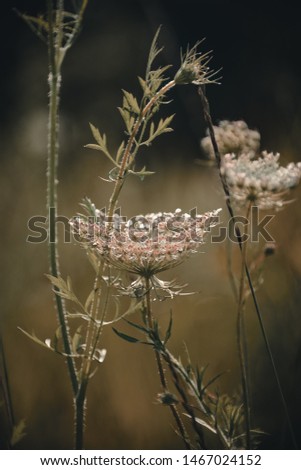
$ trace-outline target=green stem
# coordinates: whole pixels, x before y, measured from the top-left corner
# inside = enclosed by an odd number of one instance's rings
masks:
[[[182,421],[177,408],[175,404],[171,404],[169,407],[172,414],[174,418],[179,432],[184,442],[187,449],[192,449],[191,444],[184,425]],[[152,311],[151,306],[151,298],[150,293],[151,291],[151,287],[149,278],[145,278],[146,300],[146,317],[147,325],[150,330],[154,330],[154,323]],[[158,371],[162,388],[164,393],[168,391],[168,386],[163,365],[161,356],[159,352],[155,349],[155,354]]]

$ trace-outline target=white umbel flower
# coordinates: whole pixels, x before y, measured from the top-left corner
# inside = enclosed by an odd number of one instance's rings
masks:
[[[109,264],[119,269],[149,278],[158,273],[179,265],[186,258],[197,251],[198,246],[204,242],[204,237],[209,230],[218,223],[218,216],[220,209],[200,215],[190,215],[178,209],[173,213],[162,212],[136,216],[125,222],[121,216],[115,213],[113,226],[106,221],[104,213],[100,213],[96,221],[91,218],[77,217],[70,221],[73,232],[81,241],[87,244],[101,258]]]
[[[249,129],[246,123],[243,120],[235,121],[222,120],[218,126],[213,126],[216,140],[221,156],[232,152],[236,154],[247,153],[255,157],[256,153],[258,153],[260,146],[260,133],[255,130]],[[201,146],[205,152],[209,159],[215,160],[215,156],[210,137],[208,136],[201,140]]]
[[[291,190],[298,185],[301,177],[301,162],[296,164],[290,163],[286,167],[280,166],[279,162],[280,154],[269,153],[265,151],[256,159],[253,158],[253,154],[242,153],[238,157],[234,154],[226,154],[222,161],[221,172],[228,185],[232,201],[237,207],[246,207],[250,202],[262,209],[278,209],[288,202],[285,198]]]

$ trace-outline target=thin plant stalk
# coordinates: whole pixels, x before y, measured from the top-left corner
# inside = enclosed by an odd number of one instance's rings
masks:
[[[61,76],[60,69],[56,55],[57,54],[59,35],[55,39],[53,20],[53,5],[51,0],[47,0],[49,29],[48,40],[49,72],[49,105],[48,138],[47,177],[47,209],[49,216],[49,252],[50,272],[52,276],[57,277],[60,275],[57,239],[56,218],[58,210],[57,195],[57,172],[59,153],[59,107]],[[73,393],[76,394],[78,389],[78,382],[75,363],[72,355],[70,334],[66,318],[66,312],[64,300],[60,297],[58,288],[54,288],[55,292],[55,299],[59,322],[61,328],[63,344],[67,359],[67,365],[71,381]],[[63,3],[61,0],[58,4],[57,15],[62,15],[63,7]],[[57,24],[61,25],[61,21]]]
[[[91,322],[89,322],[90,328],[87,328],[86,337],[85,343],[86,355],[82,363],[80,374],[80,380],[83,381],[89,377],[91,371],[91,367],[93,358],[93,352],[95,341],[94,335],[96,325],[95,323],[97,319],[99,307],[101,292],[101,285],[102,267],[99,263],[98,271],[95,278],[93,290],[94,290],[94,294],[92,303],[90,311]]]
[[[187,449],[192,449],[191,444],[184,425],[180,416],[177,408],[175,404],[170,404],[169,407],[174,418],[179,432],[184,442]],[[147,326],[150,330],[154,330],[154,322],[152,310],[151,305],[151,297],[150,293],[151,291],[151,287],[149,278],[145,278],[146,300],[146,316]],[[160,353],[155,349],[155,355],[159,376],[163,392],[166,393],[168,390],[167,378],[166,377],[162,360]]]
[[[255,308],[256,313],[261,331],[265,345],[272,368],[285,415],[293,444],[296,449],[298,448],[294,431],[280,380],[268,338],[257,298],[249,269],[246,263],[244,267],[248,284]],[[205,121],[208,127],[209,133],[215,156],[223,189],[226,197],[226,205],[231,219],[234,219],[234,212],[231,204],[229,188],[221,172],[221,158],[217,143],[215,136],[213,124],[210,112],[209,103],[202,86],[198,86],[198,92],[201,99]],[[235,233],[241,253],[243,251],[243,245],[242,236],[239,227],[235,223]]]
[[[231,239],[227,236],[226,245],[227,243],[226,250],[226,262],[228,277],[230,282],[230,286],[235,300],[238,301],[238,291],[237,286],[235,280],[232,264],[232,243]],[[233,233],[232,230],[234,226],[234,222],[231,218],[229,222],[229,227],[231,227],[231,233]]]
[[[65,52],[71,45],[73,39],[78,32],[81,18],[87,5],[87,0],[83,0],[78,19],[75,24],[72,35],[69,35],[69,44],[65,46],[65,50],[62,49],[64,32],[63,30],[64,18],[63,20],[64,4],[63,0],[57,1],[57,8],[55,15],[56,31],[54,28],[54,10],[52,0],[47,0],[48,12],[48,46],[49,68],[49,116],[48,139],[47,185],[47,207],[49,215],[49,252],[50,272],[52,276],[59,278],[60,274],[57,240],[56,219],[58,211],[57,194],[57,171],[59,155],[59,109],[61,78],[61,67]],[[75,449],[83,449],[83,442],[86,398],[86,392],[88,381],[88,377],[84,377],[80,382],[77,372],[76,366],[72,352],[72,341],[70,336],[64,299],[60,296],[60,292],[58,288],[54,287],[59,323],[61,329],[63,345],[74,398],[74,423]]]
[[[8,420],[9,428],[9,434],[12,435],[15,423],[13,408],[9,382],[7,364],[5,352],[2,337],[0,333],[0,392],[2,392],[3,402],[6,412]],[[8,439],[8,448],[11,449],[10,439]]]
[[[65,12],[63,0],[47,0],[47,16],[46,21],[42,16],[34,17],[23,14],[19,14],[38,37],[47,43],[48,49],[49,79],[48,77],[49,97],[48,134],[47,169],[47,212],[49,219],[48,225],[49,231],[49,269],[52,278],[60,281],[60,275],[57,231],[56,226],[56,220],[58,212],[57,183],[58,184],[57,172],[59,156],[59,110],[61,79],[61,68],[67,51],[72,45],[79,32],[84,12],[89,0],[82,0],[77,14]],[[66,310],[65,301],[58,283],[53,282],[59,327],[63,345],[63,355],[65,356],[71,383],[74,401],[76,409],[77,398],[80,383],[73,353],[73,348],[68,323],[68,315]],[[75,435],[83,435],[83,423],[79,417],[82,413],[75,409]],[[82,427],[82,430],[77,431],[76,427]],[[82,446],[77,438],[77,445]]]
[[[109,285],[104,293],[102,292],[101,285],[104,266],[103,263],[98,263],[97,271],[93,289],[94,293],[90,311],[90,316],[89,327],[87,328],[85,345],[86,355],[83,360],[79,376],[79,389],[75,399],[76,424],[75,429],[75,437],[76,449],[80,449],[83,444],[83,432],[85,423],[86,397],[87,389],[91,376],[93,373],[91,370],[94,359],[97,346],[103,327],[107,312],[109,300],[111,294]],[[100,316],[99,316],[101,299],[103,301]]]
[[[245,325],[244,317],[245,309],[246,285],[245,266],[247,262],[247,249],[248,243],[246,239],[243,244],[241,255],[241,272],[239,288],[237,320],[237,341],[241,374],[241,379],[243,396],[245,421],[246,439],[246,448],[251,450],[251,428],[250,405],[250,399],[248,379],[247,348]],[[250,203],[247,210],[246,218],[248,221],[251,209],[251,203]]]

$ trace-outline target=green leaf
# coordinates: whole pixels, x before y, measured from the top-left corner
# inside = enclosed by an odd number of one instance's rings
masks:
[[[148,77],[148,82],[147,82],[150,89],[150,93],[153,97],[155,94],[162,85],[165,80],[164,72],[171,67],[168,65],[164,67],[160,67],[155,70],[151,70]],[[162,96],[160,102],[163,98],[163,96]]]
[[[155,126],[154,122],[151,122],[150,126],[150,130],[149,137],[148,141],[150,141],[150,140],[154,134],[155,132]]]
[[[175,115],[174,114],[164,119],[161,118],[159,122],[156,131],[153,122],[151,123],[149,137],[145,144],[149,145],[155,138],[164,133],[172,132],[173,130],[172,128],[168,127]]]
[[[164,345],[166,345],[171,336],[172,326],[173,322],[172,317],[172,312],[170,312],[170,319],[168,327],[166,331],[165,337],[164,340]]]
[[[157,44],[157,40],[161,29],[161,26],[160,25],[156,32],[152,41],[149,53],[147,65],[146,70],[146,81],[148,81],[151,70],[152,65],[154,61],[157,56],[163,49],[164,48],[158,48]]]
[[[130,114],[128,110],[120,107],[116,108],[118,109],[123,119],[126,126],[126,128],[129,134],[130,134],[133,128],[135,122],[135,118]]]
[[[139,330],[142,331],[147,334],[149,333],[149,329],[144,327],[129,320],[125,319],[123,320],[125,321],[130,325]]]
[[[125,316],[132,314],[141,309],[142,301],[139,302],[138,303],[136,299],[132,299],[129,307],[125,312],[120,315],[118,315],[118,309],[116,314],[114,315],[113,319],[107,321],[103,321],[103,326],[110,325],[117,322],[118,321],[125,318]]]
[[[93,288],[92,290],[88,296],[85,303],[84,308],[86,313],[88,313],[91,305],[93,301],[95,295],[95,291]]]
[[[49,26],[48,22],[44,20],[45,19],[41,16],[35,17],[21,13],[17,10],[15,10],[18,15],[26,22],[29,27],[43,42],[47,42],[47,37],[49,33]]]
[[[131,93],[126,91],[127,90],[122,90],[124,95],[125,103],[124,102],[124,107],[128,108],[129,110],[130,111],[138,115],[140,114],[140,109],[136,98]]]
[[[92,266],[97,276],[99,274],[101,265],[102,263],[99,258],[99,257],[96,256],[95,252],[90,249],[88,250],[87,251],[87,255],[88,259]]]
[[[94,150],[101,151],[103,150],[101,146],[97,144],[87,144],[86,143],[85,148],[88,148]]]
[[[202,395],[203,383],[204,375],[208,367],[208,365],[207,365],[200,370],[198,366],[196,369],[197,385],[198,390]]]
[[[218,378],[222,376],[223,375],[224,375],[223,371],[222,373],[220,373],[215,376],[210,380],[209,381],[200,391],[201,395],[203,395],[209,386],[217,380],[218,380]]]
[[[73,291],[72,284],[70,276],[67,277],[67,281],[65,281],[61,276],[57,277],[47,274],[46,275],[46,276],[51,282],[55,289],[54,288],[55,293],[61,297],[71,301],[83,308],[82,304],[81,303]]]
[[[142,78],[138,76],[138,79],[141,87],[143,91],[145,97],[149,95],[151,95],[151,91],[148,85],[147,86],[147,82]]]
[[[84,147],[101,151],[106,155],[108,159],[116,165],[116,161],[114,159],[111,155],[107,147],[106,135],[105,134],[101,135],[99,131],[93,124],[89,123],[93,136],[96,141],[98,145],[92,144],[88,144]]]
[[[83,343],[83,339],[81,333],[82,326],[79,326],[76,331],[72,339],[72,350],[74,354],[78,354],[79,349]]]
[[[49,349],[49,347],[45,342],[40,340],[35,334],[33,331],[32,334],[31,334],[19,327],[18,328],[19,330],[28,337],[36,343],[45,348]]]
[[[96,141],[99,145],[101,147],[106,149],[106,137],[105,133],[102,137],[98,129],[91,123],[89,123],[93,136]]]
[[[86,197],[84,197],[82,201],[84,202],[80,203],[80,206],[83,207],[88,215],[93,215],[91,216],[96,217],[96,209],[95,205],[91,200],[90,198]]]
[[[194,417],[195,421],[199,424],[212,432],[212,433],[217,434],[217,430],[212,426],[202,419],[198,418],[199,417]],[[192,419],[192,416],[186,413],[184,413],[184,415]]]
[[[143,181],[145,177],[145,176],[149,176],[155,174],[155,172],[145,170],[145,166],[142,170],[138,171],[128,170],[128,174],[131,174],[138,177]]]
[[[116,156],[116,160],[119,164],[120,159],[123,154],[125,146],[125,142],[123,141],[122,141],[117,151]]]
[[[140,340],[134,337],[128,335],[117,330],[113,327],[113,331],[120,337],[125,340],[129,342],[134,343],[140,342]]]

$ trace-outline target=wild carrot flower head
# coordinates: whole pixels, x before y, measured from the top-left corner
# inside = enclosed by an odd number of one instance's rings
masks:
[[[279,165],[280,153],[275,154],[264,151],[257,159],[253,159],[253,154],[242,153],[237,157],[233,154],[226,154],[223,159],[222,163],[221,172],[227,182],[233,202],[237,207],[246,207],[250,202],[262,209],[279,209],[286,203],[285,198],[291,189],[298,185],[301,177],[301,162],[296,164],[291,163],[284,167]]]
[[[213,126],[216,139],[220,154],[223,155],[234,152],[235,154],[246,153],[250,154],[254,156],[258,153],[260,145],[260,133],[255,130],[249,129],[247,125],[244,121],[234,121],[222,120],[218,126]],[[201,146],[209,158],[213,160],[215,159],[214,153],[210,137],[208,135],[201,140]]]
[[[178,209],[173,213],[162,212],[136,216],[125,222],[120,215],[114,213],[113,222],[109,226],[104,213],[99,213],[98,221],[77,217],[70,222],[74,233],[95,252],[98,256],[109,264],[117,268],[145,278],[150,278],[158,273],[179,265],[186,258],[197,251],[198,246],[204,242],[205,235],[218,221],[218,210],[200,215],[192,215],[183,213]]]
[[[207,66],[211,59],[210,52],[208,52],[203,54],[196,51],[201,41],[199,41],[190,49],[188,48],[185,54],[181,54],[181,66],[174,78],[176,84],[180,85],[185,84],[189,84],[202,85],[212,83],[218,83],[216,78],[214,78],[218,72],[213,71]]]

